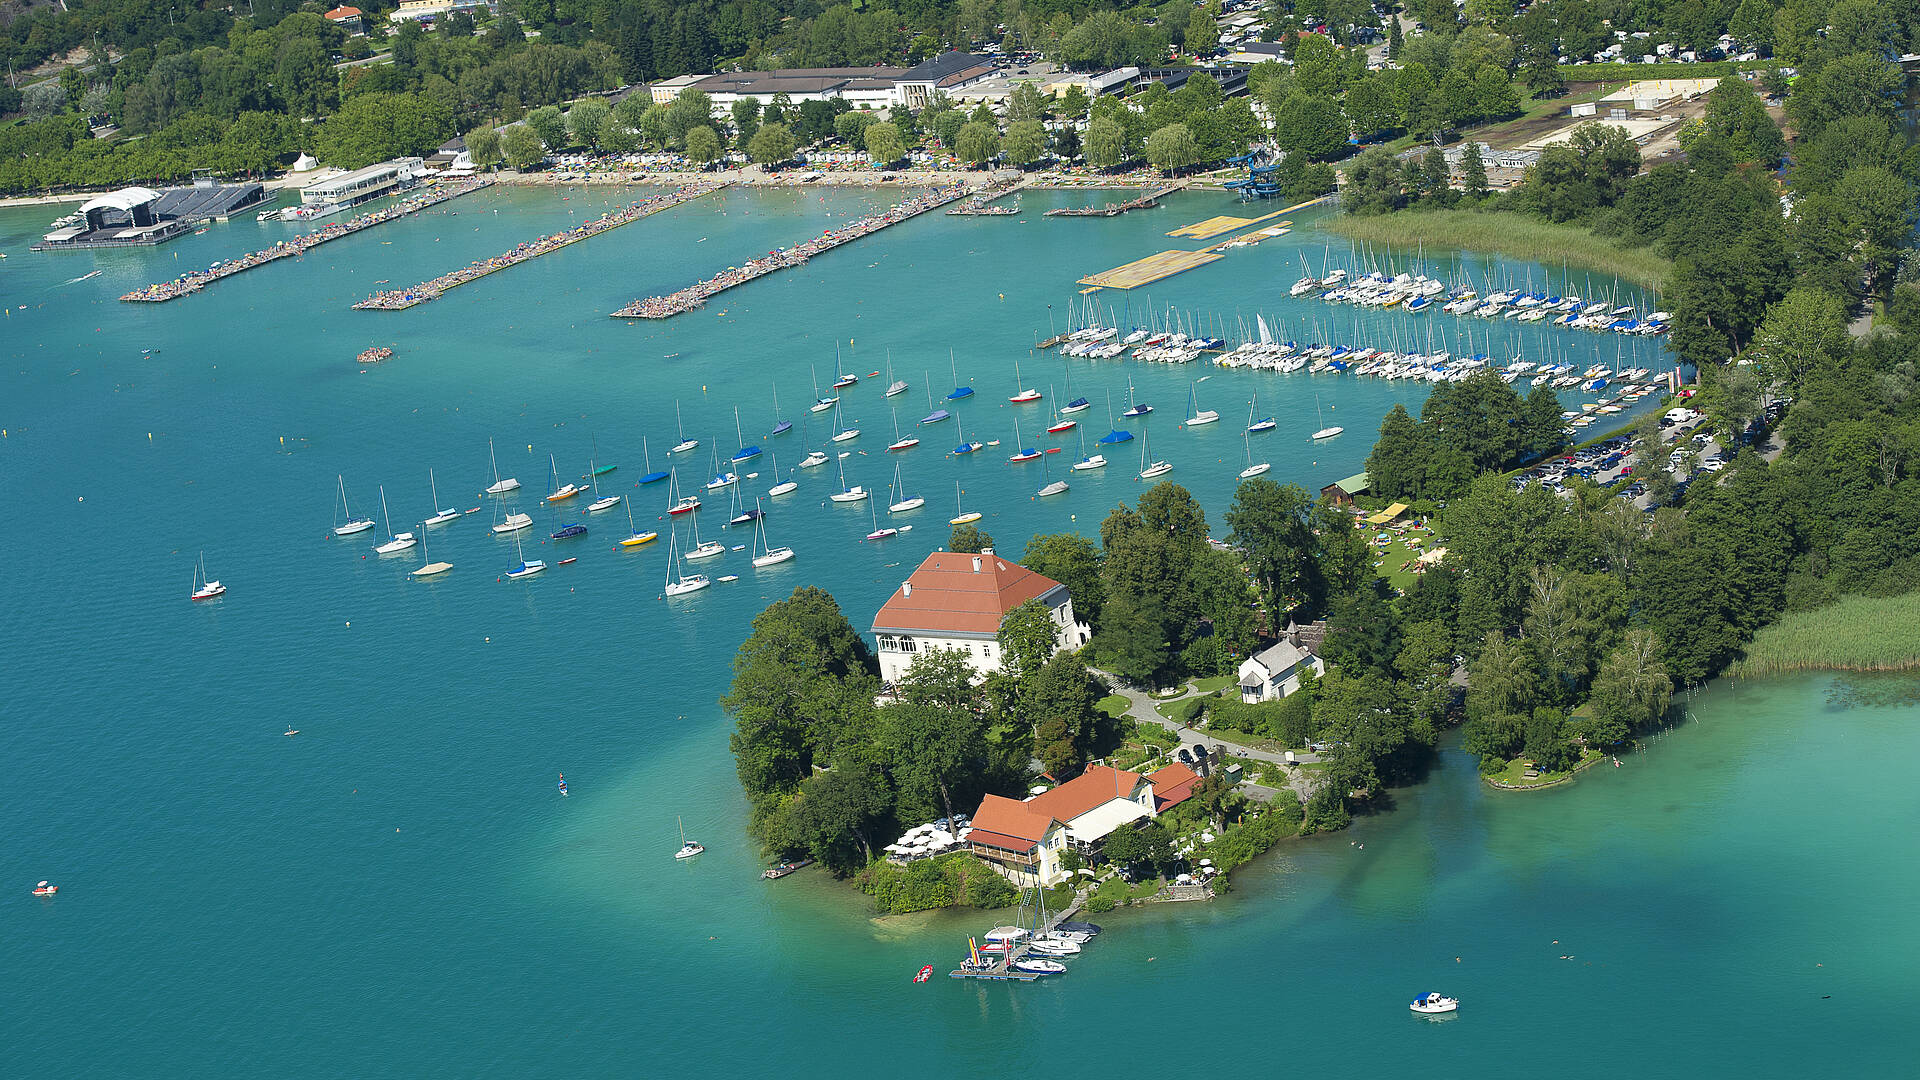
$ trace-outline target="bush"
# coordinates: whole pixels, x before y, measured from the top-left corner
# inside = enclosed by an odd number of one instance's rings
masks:
[[[970,854],[955,853],[947,856],[916,861],[904,869],[882,860],[874,862],[855,876],[853,882],[858,889],[875,897],[877,906],[882,914],[900,914],[963,905],[984,909],[1011,906],[1018,898],[1017,890],[998,873]]]
[[[1098,914],[1110,912],[1116,908],[1115,900],[1105,896],[1095,896],[1087,902],[1086,911],[1092,914]]]
[[[1206,706],[1208,699],[1203,697],[1193,697],[1176,703],[1166,710],[1164,714],[1179,724],[1191,726],[1201,714]]]

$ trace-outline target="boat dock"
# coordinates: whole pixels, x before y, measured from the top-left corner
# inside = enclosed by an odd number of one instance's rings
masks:
[[[1112,217],[1134,209],[1151,208],[1157,206],[1160,199],[1186,187],[1188,181],[1180,181],[1165,187],[1146,192],[1126,203],[1111,203],[1098,207],[1060,208],[1046,211],[1045,217]]]
[[[955,183],[926,191],[880,212],[827,232],[816,238],[748,261],[670,295],[640,299],[610,314],[617,318],[665,319],[703,306],[709,298],[731,288],[783,269],[804,264],[809,258],[965,197],[970,193],[965,183]]]
[[[1009,183],[992,185],[981,189],[960,205],[948,208],[945,213],[950,216],[1010,216],[1020,213],[1020,207],[1017,202],[1012,206],[992,205],[998,200],[1027,186],[1027,181],[1023,179]]]
[[[701,181],[636,202],[566,231],[523,243],[504,253],[407,288],[378,293],[352,306],[356,310],[403,310],[437,298],[448,290],[579,242],[621,226],[722,189],[731,183],[724,181]]]
[[[1169,231],[1165,235],[1176,238],[1209,239],[1278,217],[1289,211],[1284,210],[1254,218],[1243,218],[1231,216],[1218,216]],[[1290,221],[1279,223],[1283,226],[1291,225]]]
[[[1168,232],[1169,236],[1182,235],[1200,238],[1226,237],[1198,250],[1168,250],[1079,279],[1079,283],[1093,289],[1104,288],[1132,289],[1144,286],[1224,258],[1219,250],[1242,243],[1253,236],[1278,235],[1272,231],[1292,223],[1286,222],[1249,232],[1235,233],[1240,230],[1325,201],[1332,197],[1324,197],[1295,205],[1254,219],[1218,217]]]
[[[330,223],[313,232],[280,242],[264,250],[217,263],[204,270],[190,272],[168,282],[149,285],[120,297],[122,301],[160,303],[191,294],[218,280],[283,258],[300,256],[323,244],[492,185],[493,180],[475,177],[451,184],[437,184],[382,210],[359,216],[344,222]]]

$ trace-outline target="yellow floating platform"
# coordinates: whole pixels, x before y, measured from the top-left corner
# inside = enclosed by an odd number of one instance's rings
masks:
[[[1164,234],[1170,237],[1180,237],[1196,239],[1208,239],[1255,223],[1257,219],[1228,216],[1218,216],[1172,230]]]
[[[1224,258],[1224,256],[1210,251],[1169,250],[1161,252],[1107,271],[1098,273],[1079,279],[1079,284],[1122,289],[1137,288]]]

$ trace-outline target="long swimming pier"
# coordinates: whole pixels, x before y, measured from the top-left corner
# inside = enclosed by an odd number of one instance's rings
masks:
[[[214,281],[284,258],[303,255],[323,243],[346,236],[492,185],[492,180],[475,177],[453,184],[441,184],[407,198],[392,206],[342,222],[324,224],[319,230],[281,242],[261,251],[216,263],[204,270],[190,272],[168,282],[149,285],[120,297],[122,301],[155,303],[169,301],[198,291]]]
[[[566,231],[523,243],[505,253],[407,288],[378,293],[352,306],[357,310],[403,310],[435,299],[450,289],[552,252],[599,234],[727,187],[729,182],[702,181],[690,184],[637,202]]]
[[[930,190],[903,201],[880,213],[868,216],[816,238],[746,262],[670,295],[640,299],[612,313],[612,317],[663,319],[703,306],[706,300],[723,291],[782,269],[803,264],[812,256],[860,238],[966,196],[970,191],[964,183],[955,183]]]

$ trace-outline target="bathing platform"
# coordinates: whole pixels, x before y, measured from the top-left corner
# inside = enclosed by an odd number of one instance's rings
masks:
[[[1220,216],[1208,219],[1167,232],[1168,237],[1196,239],[1209,239],[1269,220],[1288,212],[1284,210],[1254,218],[1243,218],[1231,216]],[[1292,222],[1282,222],[1283,226]]]
[[[1191,251],[1181,250],[1168,250],[1080,279],[1080,284],[1097,287],[1128,289],[1138,288],[1221,259],[1226,256],[1207,250]]]

